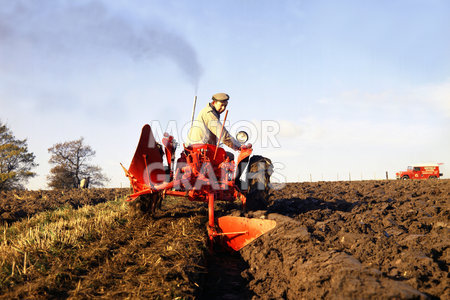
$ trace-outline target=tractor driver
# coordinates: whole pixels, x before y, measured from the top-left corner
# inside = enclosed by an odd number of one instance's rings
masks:
[[[207,144],[216,145],[219,137],[222,126],[220,119],[220,114],[224,112],[228,104],[229,99],[229,95],[225,93],[217,93],[212,96],[212,101],[204,108],[200,111],[189,132],[186,143],[186,147],[193,144]],[[240,150],[241,145],[235,138],[234,139],[224,127],[222,134],[222,140],[224,144],[236,151]]]
[[[228,104],[229,99],[229,95],[225,93],[217,93],[212,96],[212,101],[204,108],[200,111],[189,132],[185,145],[188,146],[195,144],[207,144],[216,145],[222,128],[222,124],[220,121],[220,114],[224,112]],[[222,142],[229,147],[236,151],[241,150],[241,144],[233,137],[229,133],[225,128],[223,128],[222,137]],[[235,182],[240,189],[241,185],[240,177],[248,163],[249,156],[241,161],[237,167]],[[177,160],[177,169],[182,168],[186,161],[186,157],[182,152],[182,156]],[[226,152],[227,156],[229,157],[230,161],[234,161],[234,156],[231,152]]]

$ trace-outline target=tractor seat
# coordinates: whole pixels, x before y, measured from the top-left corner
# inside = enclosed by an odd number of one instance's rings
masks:
[[[219,165],[226,160],[227,156],[226,152],[223,148],[215,146],[216,145],[206,144],[195,144],[185,147],[185,151],[186,151],[188,155],[195,153],[200,153],[205,154],[207,158],[211,161],[214,166],[218,166]],[[217,148],[217,152],[214,160],[214,155],[216,151]]]

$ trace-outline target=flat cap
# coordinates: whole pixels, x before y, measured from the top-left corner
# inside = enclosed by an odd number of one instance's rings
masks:
[[[225,101],[230,99],[228,98],[230,98],[228,94],[224,93],[217,93],[212,96],[212,100],[219,101]]]

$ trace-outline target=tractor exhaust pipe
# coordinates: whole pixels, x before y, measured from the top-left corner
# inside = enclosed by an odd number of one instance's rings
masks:
[[[197,99],[197,94],[194,99],[192,112],[191,121],[191,127],[192,129],[195,113],[195,111]]]

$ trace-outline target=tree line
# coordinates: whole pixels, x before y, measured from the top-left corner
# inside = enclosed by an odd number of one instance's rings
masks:
[[[66,189],[84,187],[101,187],[109,180],[100,167],[90,163],[96,152],[88,145],[85,144],[82,136],[80,139],[56,144],[49,148],[50,157],[49,162],[52,166],[50,172],[47,176],[47,185],[53,189]],[[27,139],[20,140],[16,138],[6,124],[0,121],[0,190],[23,189],[28,180],[37,174],[31,170],[38,166],[35,155],[28,150]]]

